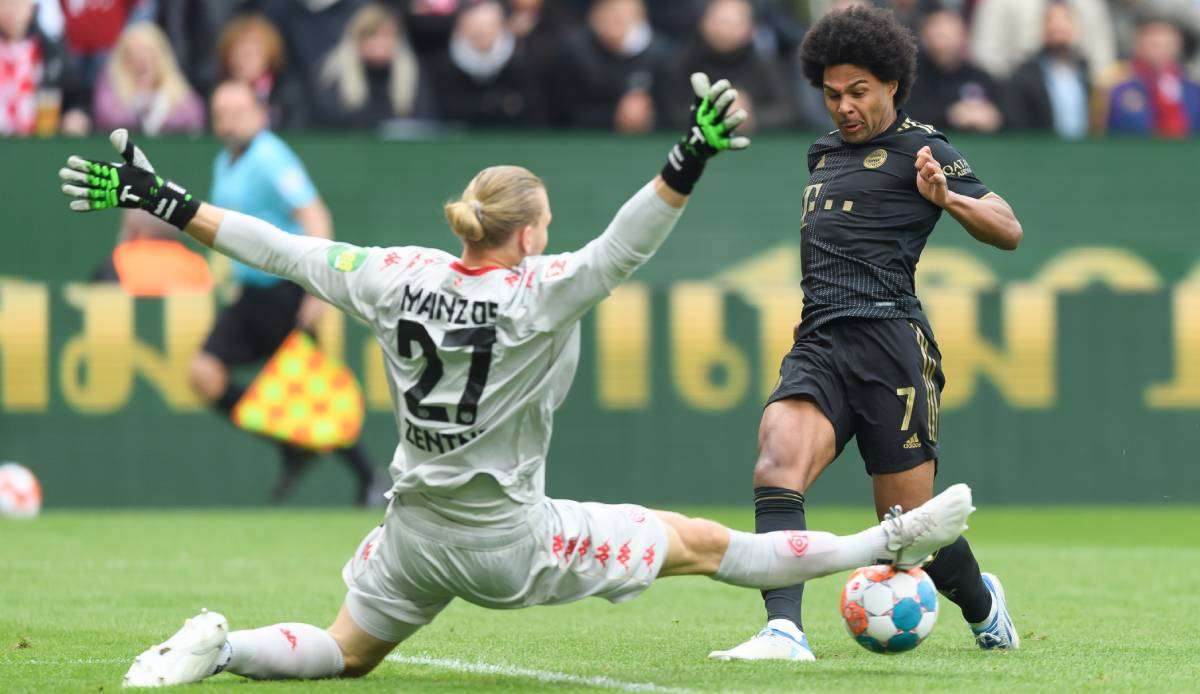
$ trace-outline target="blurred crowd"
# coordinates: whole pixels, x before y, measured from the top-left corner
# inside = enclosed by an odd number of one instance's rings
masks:
[[[700,70],[732,79],[757,131],[785,128],[828,129],[821,93],[802,80],[796,55],[807,27],[826,12],[868,0],[246,0],[0,0],[0,136],[81,135],[123,126],[146,134],[201,133],[207,128],[206,98],[225,79],[246,82],[268,106],[275,129],[380,129],[396,135],[456,128],[589,128],[633,134],[680,127],[690,100],[688,74]],[[919,77],[906,110],[914,119],[957,132],[1041,131],[1072,139],[1108,133],[1184,138],[1200,130],[1200,63],[1196,63],[1200,0],[874,0],[895,10],[920,43]]]

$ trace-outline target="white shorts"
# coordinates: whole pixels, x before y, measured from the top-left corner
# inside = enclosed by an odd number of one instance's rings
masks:
[[[529,507],[527,517],[518,526],[499,529],[454,524],[425,506],[413,502],[413,494],[395,498],[383,524],[368,534],[342,572],[348,588],[346,606],[361,629],[383,641],[400,641],[413,631],[412,627],[428,624],[455,596],[487,608],[506,609],[566,603],[594,596],[617,602],[631,599],[645,590],[660,572],[667,550],[667,536],[661,520],[649,509],[635,505],[612,505],[548,499]]]

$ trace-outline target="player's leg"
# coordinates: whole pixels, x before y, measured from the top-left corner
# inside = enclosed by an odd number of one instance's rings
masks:
[[[959,536],[956,541],[937,551],[932,561],[924,567],[940,591],[959,607],[965,620],[969,623],[982,648],[1019,648],[1019,638],[1007,609],[1002,585],[994,575],[982,573],[966,537]],[[915,507],[931,497],[934,486],[936,462],[931,460],[911,470],[898,473],[873,475],[873,481],[876,511],[880,518],[896,505],[904,509]]]
[[[426,556],[390,514],[384,524],[367,534],[341,572],[348,589],[344,605],[328,630],[304,623],[285,623],[229,633],[227,620],[220,614],[205,612],[187,621],[182,629],[168,640],[145,651],[135,661],[126,676],[126,685],[149,686],[194,682],[224,671],[256,679],[306,679],[361,676],[371,671],[399,644],[436,617],[451,601],[443,592],[432,593],[404,579]]]
[[[229,632],[227,619],[220,614],[206,611],[188,620],[182,628],[166,641],[149,649],[137,657],[124,678],[123,685],[130,687],[157,686],[195,682],[225,672],[260,680],[293,679],[320,679],[338,677],[360,677],[370,672],[403,640],[419,629],[409,624],[405,634],[398,631],[394,641],[381,640],[359,628],[344,604],[334,623],[327,629],[304,623],[280,623],[254,629]]]
[[[764,412],[759,431],[759,450],[754,473],[755,509],[755,528],[758,533],[807,529],[803,498],[811,484],[835,458],[849,436],[842,385],[834,367],[831,337],[828,330],[798,340],[781,365],[779,384]],[[753,638],[730,650],[714,652],[711,657],[725,659],[771,659],[812,660],[813,656],[802,628],[801,607],[803,583],[763,591],[768,623]]]
[[[315,679],[333,677],[360,677],[372,671],[397,645],[420,628],[414,625],[408,625],[390,638],[396,640],[382,640],[361,629],[344,604],[332,625],[327,630],[308,624],[288,623],[230,633],[225,651],[218,663],[218,670],[256,679]]]
[[[812,483],[836,457],[838,448],[834,426],[819,406],[810,398],[804,396],[773,401],[764,411],[759,430],[759,451],[754,468],[755,530],[760,533],[784,530],[803,530],[807,528],[804,506],[805,495]],[[763,596],[769,625],[775,622],[774,628],[792,631],[787,624],[779,624],[780,620],[792,623],[796,632],[803,633],[801,607],[803,583],[764,591]]]
[[[973,510],[969,488],[959,483],[927,503],[856,534],[842,536],[820,531],[776,531],[768,533],[748,533],[732,530],[712,521],[661,511],[655,512],[665,527],[669,550],[657,577],[680,575],[707,575],[726,583],[750,588],[769,589],[883,561],[893,562],[902,567],[915,565],[938,549],[954,541],[966,527],[966,519]]]
[[[858,443],[872,479],[876,512],[881,519],[894,507],[911,510],[933,497],[938,454],[938,424],[941,387],[943,383],[938,348],[920,325],[906,321],[882,321],[858,327],[857,346],[848,357],[856,360],[864,377],[850,391],[851,406],[863,422],[858,431]],[[960,537],[936,553],[933,561],[925,568],[941,592],[958,606],[977,634],[984,631],[1003,633],[999,647],[1016,647],[1019,640],[1003,605],[1003,594],[998,581],[985,582],[967,539]]]

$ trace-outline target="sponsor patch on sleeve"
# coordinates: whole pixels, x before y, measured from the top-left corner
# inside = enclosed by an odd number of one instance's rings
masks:
[[[356,271],[365,263],[368,253],[365,249],[355,247],[343,244],[334,244],[327,252],[327,261],[330,267],[337,271],[347,273]]]
[[[944,175],[956,177],[963,177],[971,175],[973,172],[965,158],[961,158],[943,166]]]

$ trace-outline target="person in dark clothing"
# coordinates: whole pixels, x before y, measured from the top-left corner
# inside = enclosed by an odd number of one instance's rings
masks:
[[[508,29],[515,36],[530,64],[540,69],[552,61],[554,52],[564,36],[573,27],[582,23],[582,10],[564,2],[546,2],[546,0],[508,0]]]
[[[267,16],[286,39],[288,47],[288,65],[302,80],[306,91],[312,98],[316,96],[318,88],[318,79],[326,58],[342,37],[346,27],[359,10],[368,4],[369,0],[256,0],[252,6]]]
[[[268,106],[271,127],[277,129],[291,129],[302,128],[307,124],[309,104],[300,80],[293,72],[286,69],[286,51],[283,39],[276,27],[263,14],[248,14],[236,18],[226,25],[217,42],[219,73],[222,80],[241,81],[251,86],[259,100]]]
[[[668,69],[668,79],[658,80],[662,87],[658,93],[661,103],[678,103],[687,96],[674,87],[687,84],[686,76],[696,72],[725,75],[738,91],[740,107],[747,111],[749,118],[742,128],[748,132],[758,129],[783,128],[793,124],[794,115],[783,69],[773,57],[757,53],[754,41],[754,10],[749,0],[713,0],[708,5],[701,20],[697,39],[673,61]],[[681,127],[683,122],[676,119],[669,127]],[[659,109],[665,113],[674,113],[669,109]]]
[[[454,27],[457,14],[471,4],[472,0],[389,0],[389,5],[394,8],[406,27],[408,39],[414,51],[420,58],[425,59],[436,55],[445,49]]]
[[[694,34],[698,23],[704,11],[705,4],[704,0],[648,0],[646,3],[648,20],[655,30],[660,35],[676,44],[685,44]]]
[[[247,4],[249,0],[174,0],[157,4],[156,20],[169,37],[171,47],[186,78],[202,96],[208,97],[221,80],[218,57],[218,45],[214,38],[223,32],[230,19]]]
[[[1092,86],[1086,61],[1074,46],[1077,34],[1073,9],[1064,2],[1054,2],[1048,6],[1045,14],[1042,50],[1017,68],[1005,89],[1004,111],[1007,128],[1018,130],[1054,131],[1059,137],[1077,139],[1087,135],[1089,124],[1089,106],[1092,94]]]
[[[800,49],[804,75],[822,94],[835,130],[819,138],[807,152],[808,183],[799,201],[803,307],[792,350],[784,357],[777,386],[764,410],[759,431],[759,452],[754,471],[755,524],[757,533],[806,529],[805,497],[814,482],[854,438],[871,477],[876,513],[881,517],[918,506],[933,495],[936,471],[940,462],[939,407],[944,380],[939,349],[915,291],[915,272],[929,237],[945,211],[978,241],[1006,250],[1016,249],[1024,232],[1011,207],[976,176],[966,158],[937,129],[908,117],[902,108],[917,75],[915,39],[890,10],[854,8],[827,13],[808,33]],[[960,609],[981,649],[1017,649],[1019,642],[998,577],[982,572],[967,540],[961,536],[940,550],[925,568],[939,590]],[[710,654],[715,660],[815,660],[801,626],[802,584],[763,591],[768,623],[757,635],[735,648]]]
[[[921,50],[918,61],[919,78],[913,88],[907,109],[912,117],[936,127],[990,133],[999,129],[1004,121],[997,105],[1000,90],[988,74],[967,61],[967,28],[960,14],[947,10],[942,10],[926,15],[921,25]]]
[[[513,127],[542,125],[544,121],[544,107],[535,73],[506,24],[504,8],[498,0],[484,0],[465,9],[458,15],[448,49],[436,59],[431,71],[436,98],[439,119],[479,127]]]
[[[570,34],[564,41],[555,59],[549,76],[554,123],[562,126],[611,129],[623,133],[644,133],[654,128],[656,116],[652,95],[655,75],[661,72],[665,63],[665,50],[648,23],[642,0],[597,0],[589,10],[586,26]]]
[[[341,128],[374,128],[391,119],[426,117],[432,113],[432,94],[430,81],[422,76],[419,61],[408,42],[396,16],[382,5],[370,4],[359,10],[346,28],[342,38],[326,59],[319,75],[316,105],[317,120],[323,126]]]

